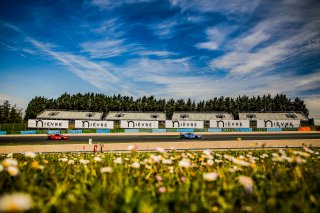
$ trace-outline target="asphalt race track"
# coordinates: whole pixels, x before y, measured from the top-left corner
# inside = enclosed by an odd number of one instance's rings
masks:
[[[47,141],[47,136],[13,136],[0,136],[0,145],[26,144],[42,144],[45,142],[46,144],[54,143],[52,144],[70,143],[74,144],[79,143],[88,143],[88,139],[92,139],[93,143],[134,143],[167,142],[180,142],[179,135],[114,135],[108,134],[103,136],[99,135],[92,135],[88,136],[84,135],[70,135],[71,139],[67,141]],[[211,142],[216,141],[230,141],[237,140],[237,138],[241,138],[241,140],[273,140],[308,139],[320,139],[320,133],[311,132],[313,133],[300,133],[302,134],[294,133],[271,133],[249,134],[209,134],[202,135],[203,137],[203,141]]]

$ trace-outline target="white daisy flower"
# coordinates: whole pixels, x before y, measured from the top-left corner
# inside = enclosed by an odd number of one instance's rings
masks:
[[[28,210],[32,207],[32,200],[30,195],[29,194],[21,193],[15,193],[11,194],[6,194],[0,197],[0,212],[20,212]]]
[[[204,173],[203,175],[203,179],[206,181],[210,182],[215,181],[218,177],[219,176],[218,173],[214,172],[209,172],[211,173]]]

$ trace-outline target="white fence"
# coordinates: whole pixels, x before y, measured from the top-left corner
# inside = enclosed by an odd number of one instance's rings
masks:
[[[170,120],[166,120],[165,123],[165,127],[168,128],[204,128],[204,121],[178,121]]]
[[[210,128],[248,128],[250,127],[250,123],[249,120],[210,120]]]
[[[28,122],[28,128],[43,128],[48,129],[52,128],[57,129],[67,129],[69,125],[69,121],[65,120],[49,120],[33,119],[29,119]]]
[[[114,127],[114,122],[112,121],[99,121],[81,120],[75,120],[75,128],[86,129],[113,129]]]
[[[298,128],[300,125],[300,120],[257,120],[257,128]]]
[[[158,121],[148,121],[132,120],[121,120],[120,123],[120,127],[123,128],[145,128],[158,129]]]

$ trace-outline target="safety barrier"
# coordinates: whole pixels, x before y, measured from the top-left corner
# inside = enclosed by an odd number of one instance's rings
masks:
[[[194,129],[188,128],[180,128],[182,129],[177,129],[177,132],[194,132]]]
[[[282,131],[282,128],[267,128],[268,133],[269,132]]]
[[[152,129],[152,132],[157,133],[163,133],[167,132],[166,129]]]
[[[68,130],[67,132],[70,134],[81,134],[82,132],[82,130]]]
[[[139,131],[139,129],[125,129],[125,133],[138,133]]]
[[[223,131],[222,128],[208,128],[208,132],[222,132]]]
[[[59,130],[48,130],[47,133],[50,134],[60,134],[61,131]]]
[[[152,129],[138,129],[139,132],[144,133],[151,133],[152,131]]]
[[[96,133],[110,133],[110,129],[96,129]]]
[[[297,130],[300,131],[311,131],[311,128],[309,127],[301,127]]]
[[[31,130],[29,131],[20,131],[20,134],[36,134],[36,130]]]
[[[223,128],[222,131],[225,132],[234,132],[237,131],[233,128]]]
[[[0,135],[4,135],[8,133],[5,131],[0,131]]]
[[[173,129],[169,128],[171,129],[166,129],[166,132],[177,132],[177,129]]]
[[[252,132],[252,128],[236,128],[235,130],[238,132]]]

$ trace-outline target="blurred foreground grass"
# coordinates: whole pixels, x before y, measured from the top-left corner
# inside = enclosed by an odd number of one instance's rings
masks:
[[[260,151],[223,151],[179,152],[158,148],[156,152],[137,153],[132,146],[130,153],[76,153],[36,154],[32,153],[1,155],[0,160],[1,164],[0,169],[0,211],[59,212],[320,212],[320,158],[319,149],[291,149]],[[25,200],[17,195],[24,196]]]

